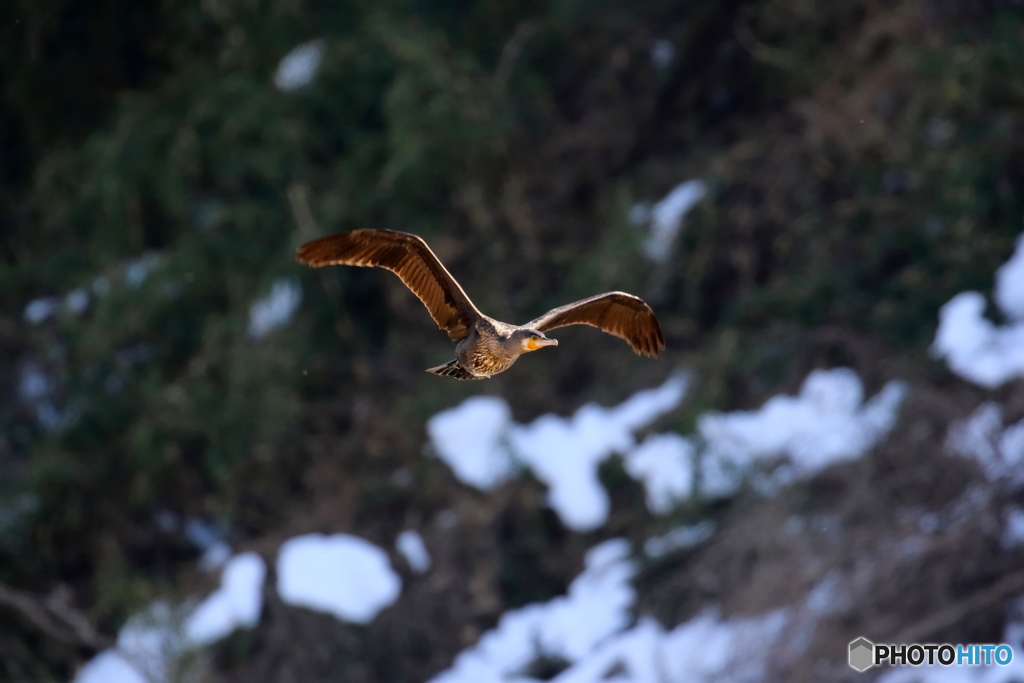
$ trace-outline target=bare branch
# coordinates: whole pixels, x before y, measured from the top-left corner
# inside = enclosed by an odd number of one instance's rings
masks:
[[[1007,575],[991,586],[975,593],[966,598],[940,610],[900,632],[892,642],[899,643],[910,643],[925,642],[941,631],[952,626],[970,614],[987,609],[1024,590],[1024,570]]]
[[[98,632],[84,615],[70,604],[70,590],[63,584],[48,597],[44,599],[23,591],[0,584],[0,606],[6,606],[18,612],[28,621],[51,638],[70,645],[79,646],[83,645],[99,650],[113,646],[113,640]]]

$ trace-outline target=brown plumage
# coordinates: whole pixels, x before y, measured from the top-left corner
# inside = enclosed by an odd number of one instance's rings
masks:
[[[456,359],[444,365],[428,369],[431,373],[466,380],[487,378],[507,369],[524,353],[546,346],[557,346],[557,341],[546,336],[545,331],[573,324],[589,325],[627,341],[636,353],[655,358],[665,346],[661,328],[651,308],[640,298],[621,292],[608,292],[557,308],[522,326],[509,325],[482,314],[421,238],[408,233],[385,230],[357,230],[326,237],[306,243],[297,249],[297,259],[308,266],[345,265],[385,268],[397,274],[403,282],[424,304],[440,329],[446,330],[456,346]]]

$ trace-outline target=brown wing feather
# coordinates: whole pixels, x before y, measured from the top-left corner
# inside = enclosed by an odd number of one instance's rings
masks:
[[[424,304],[440,329],[446,330],[454,342],[465,339],[472,325],[483,316],[423,240],[415,235],[398,231],[366,229],[337,234],[302,244],[297,251],[297,261],[313,267],[341,265],[384,268],[398,275],[403,282]]]
[[[651,308],[641,298],[622,292],[607,292],[554,309],[524,326],[543,332],[560,327],[576,324],[589,325],[627,341],[636,353],[655,358],[665,345],[660,325]]]

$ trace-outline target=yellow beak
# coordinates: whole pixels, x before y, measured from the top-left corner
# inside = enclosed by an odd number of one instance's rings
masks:
[[[558,340],[548,338],[536,339],[536,340],[531,338],[527,345],[530,350],[536,350],[546,346],[558,346]]]

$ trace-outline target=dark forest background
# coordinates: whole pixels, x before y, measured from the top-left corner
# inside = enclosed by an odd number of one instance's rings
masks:
[[[373,0],[103,0],[8,0],[0,4],[0,680],[63,681],[114,637],[123,621],[158,596],[207,590],[216,579],[195,569],[199,551],[180,531],[157,528],[160,514],[215,520],[235,548],[272,555],[282,540],[302,531],[352,532],[389,548],[399,530],[419,527],[448,582],[407,581],[402,598],[368,627],[286,607],[270,593],[260,624],[215,646],[210,681],[422,681],[446,667],[507,609],[563,593],[593,542],[618,535],[641,541],[675,522],[713,516],[724,530],[707,546],[670,557],[638,575],[641,603],[671,627],[715,599],[727,614],[753,613],[801,596],[825,568],[863,559],[906,509],[942,510],[980,476],[968,462],[943,453],[945,428],[987,398],[999,397],[1009,420],[1024,417],[1024,384],[985,392],[957,378],[929,354],[941,305],[962,290],[988,291],[1024,226],[1024,8],[1018,0],[593,0]],[[521,423],[548,412],[566,415],[590,400],[610,406],[686,367],[696,379],[686,403],[657,426],[688,432],[701,411],[755,408],[777,392],[795,392],[811,368],[854,367],[872,395],[889,379],[905,379],[911,388],[894,435],[873,453],[764,500],[751,491],[727,501],[694,501],[665,521],[647,513],[642,492],[614,459],[601,470],[614,502],[611,521],[593,534],[571,534],[545,506],[543,485],[523,477],[488,495],[459,484],[441,462],[423,457],[426,418],[480,392],[504,397]],[[661,318],[669,348],[657,363],[633,356],[620,341],[585,330],[565,330],[559,350],[532,355],[488,383],[456,383],[422,372],[450,358],[450,346],[414,298],[386,274],[355,269],[307,270],[292,261],[295,246],[317,235],[363,227],[401,229],[423,235],[484,312],[518,323],[563,302],[615,288],[647,297]],[[1000,641],[1005,584],[1024,557],[1001,546],[992,510],[981,510],[911,560],[877,556],[873,594],[815,637],[838,663],[854,631],[894,636],[926,620],[941,605],[967,605],[956,617],[933,625],[924,642]],[[665,265],[651,266],[628,211],[695,177],[709,186]],[[303,302],[291,323],[258,340],[247,334],[250,306],[283,276],[301,283]],[[315,82],[291,93],[273,86],[277,63],[296,45],[320,37],[327,42]],[[819,532],[797,548],[778,531],[791,509],[839,515],[850,532],[844,540]],[[88,308],[30,323],[25,306],[83,288]],[[464,521],[456,534],[429,523],[450,508]],[[825,680],[810,661],[777,680]],[[141,259],[152,271],[139,284],[124,267]],[[666,64],[651,59],[656,40],[675,46]]]

